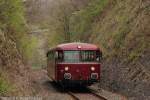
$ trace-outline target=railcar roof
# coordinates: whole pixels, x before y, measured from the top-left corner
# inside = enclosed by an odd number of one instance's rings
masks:
[[[67,43],[58,45],[55,49],[58,50],[98,50],[99,49],[96,45],[87,43],[81,43],[76,42],[72,43]]]

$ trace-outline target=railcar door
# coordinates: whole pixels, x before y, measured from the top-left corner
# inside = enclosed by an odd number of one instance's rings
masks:
[[[55,51],[55,79],[57,80],[58,73],[59,69],[58,67],[58,63],[62,62],[63,58],[63,51],[62,51],[58,50],[60,51]]]
[[[54,55],[54,51],[51,51],[47,53],[47,68],[48,76],[51,78],[55,79],[55,62]]]

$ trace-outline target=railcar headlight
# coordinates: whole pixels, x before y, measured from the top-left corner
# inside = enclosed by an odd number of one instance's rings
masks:
[[[93,71],[95,71],[95,67],[92,66],[91,69]]]
[[[65,71],[68,71],[69,69],[69,67],[65,67]]]

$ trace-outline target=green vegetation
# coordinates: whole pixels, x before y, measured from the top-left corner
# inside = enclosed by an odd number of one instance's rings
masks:
[[[26,21],[24,13],[24,7],[23,0],[0,0],[0,29],[4,35],[3,38],[3,40],[0,40],[1,44],[2,44],[0,52],[0,71],[7,72],[8,70],[12,70],[9,72],[13,73],[15,77],[16,72],[15,74],[16,69],[20,70],[21,69],[17,67],[21,65],[21,61],[23,57],[25,63],[27,63],[30,59],[31,61],[31,56],[33,56],[33,50],[35,47],[36,43],[36,39],[29,36],[28,36],[27,32]],[[0,95],[2,95],[6,94],[11,91],[11,89],[10,87],[15,84],[12,84],[11,85],[5,80],[9,80],[8,77],[0,76]],[[7,75],[9,76],[9,73]],[[10,77],[14,77],[12,76],[10,76]],[[3,63],[4,62],[5,60],[5,63]],[[21,57],[22,55],[22,58]],[[2,60],[2,63],[1,62]]]
[[[21,41],[21,45],[20,50],[23,55],[25,61],[29,61],[33,59],[34,53],[36,50],[37,44],[38,42],[36,37],[30,37],[30,38],[26,36],[27,37],[22,38]]]
[[[19,39],[24,31],[25,22],[24,18],[23,7],[22,1],[18,0],[0,0],[0,20],[1,18],[0,23],[0,28],[4,29],[2,30],[6,30],[8,31],[10,35],[13,35],[17,38],[15,39]]]
[[[70,19],[70,28],[71,26],[70,30],[72,34],[71,34],[73,38],[74,41],[81,41],[86,42],[84,41],[88,42],[88,40],[86,39],[84,39],[92,34],[90,32],[92,31],[88,31],[91,29],[92,25],[93,22],[95,18],[99,16],[105,7],[108,3],[108,0],[93,0],[95,1],[90,1],[86,7],[85,8],[78,11],[76,11],[74,12],[72,17]]]
[[[24,15],[24,6],[22,1],[20,0],[0,0],[0,29],[6,33],[7,34],[6,36],[13,40],[17,44],[17,48],[20,52],[21,53],[22,53],[24,59],[26,60],[30,60],[32,54],[33,48],[34,50],[36,40],[33,37],[33,39],[29,37],[26,33],[27,33],[26,22]]]
[[[0,95],[6,95],[9,91],[10,93],[11,87],[11,86],[7,80],[8,79],[3,76],[5,75],[0,74],[1,75],[0,78]]]
[[[52,47],[58,44],[66,42],[72,42],[77,41],[86,42],[90,41],[87,38],[91,35],[91,31],[90,31],[92,27],[92,24],[95,18],[97,18],[101,13],[105,7],[108,3],[109,0],[96,0],[88,1],[88,5],[77,11],[76,10],[76,9],[72,7],[73,5],[70,0],[66,1],[60,3],[60,2],[57,3],[59,4],[55,6],[55,10],[52,12],[55,12],[53,16],[50,16],[49,20],[48,18],[49,23],[47,23],[48,27],[50,31],[49,40],[48,38],[48,43],[49,47]]]

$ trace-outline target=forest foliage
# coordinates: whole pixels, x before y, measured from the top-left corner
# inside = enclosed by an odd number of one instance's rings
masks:
[[[25,12],[24,3],[23,4],[22,0],[0,0],[0,31],[3,33],[4,37],[1,37],[5,39],[6,40],[0,40],[2,46],[0,46],[1,48],[0,52],[0,53],[4,55],[0,55],[0,60],[3,59],[4,59],[7,64],[5,65],[2,61],[2,66],[0,62],[0,96],[1,94],[6,94],[7,91],[9,91],[9,87],[10,83],[5,80],[10,80],[6,78],[8,77],[3,77],[1,74],[8,74],[10,73],[5,73],[5,71],[1,69],[10,70],[6,68],[9,63],[11,63],[11,59],[12,61],[14,60],[13,57],[17,57],[17,53],[12,51],[18,51],[22,57],[22,61],[23,61],[26,63],[31,58],[33,49],[35,44],[35,40],[28,36],[27,31],[26,20],[25,16]],[[13,64],[11,67],[12,69],[17,66],[19,65],[14,66]],[[9,41],[8,44],[5,44],[8,42],[3,42],[5,41]],[[10,46],[12,50],[8,50]],[[1,51],[2,49],[7,50],[5,51]],[[4,57],[5,56],[9,59],[5,59]],[[3,54],[3,53],[7,53],[8,54]],[[16,54],[12,54],[12,53],[16,53]],[[13,62],[16,63],[18,62]],[[2,57],[4,58],[1,58]]]
[[[7,34],[6,36],[8,37],[16,43],[18,49],[23,56],[22,56],[24,60],[28,60],[30,59],[32,55],[32,50],[33,52],[32,48],[36,47],[34,46],[35,42],[34,44],[35,39],[30,38],[27,33],[27,25],[25,15],[25,10],[24,6],[23,1],[19,0],[0,0],[0,29],[6,34]]]
[[[21,1],[19,0],[0,0],[0,20],[1,18],[0,23],[0,28],[16,38],[17,39],[18,39],[22,36],[22,32],[24,32],[24,27],[22,26],[25,26],[25,22],[23,10],[23,5]]]
[[[90,40],[86,39],[91,35],[91,31],[88,30],[90,30],[92,26],[91,26],[95,18],[99,16],[107,4],[108,2],[108,0],[93,0],[95,1],[90,1],[87,6],[82,9],[81,9],[78,11],[73,12],[73,14],[70,19],[70,30],[71,32],[69,33],[72,33],[71,36],[74,42],[75,41],[87,42]]]
[[[54,46],[61,43],[70,42],[80,41],[83,42],[88,42],[87,36],[88,38],[91,34],[89,30],[90,30],[92,26],[91,26],[95,18],[99,16],[108,2],[108,0],[86,0],[86,4],[84,3],[82,4],[81,2],[76,5],[73,3],[78,1],[65,0],[63,1],[59,0],[54,3],[53,1],[53,5],[51,8],[49,12],[49,18],[45,19],[47,20],[47,28],[49,28],[50,32],[49,38],[48,41],[49,47]],[[83,5],[79,8],[78,7],[79,5]],[[43,22],[43,21],[44,20],[40,21]],[[43,27],[43,24],[42,25]]]

